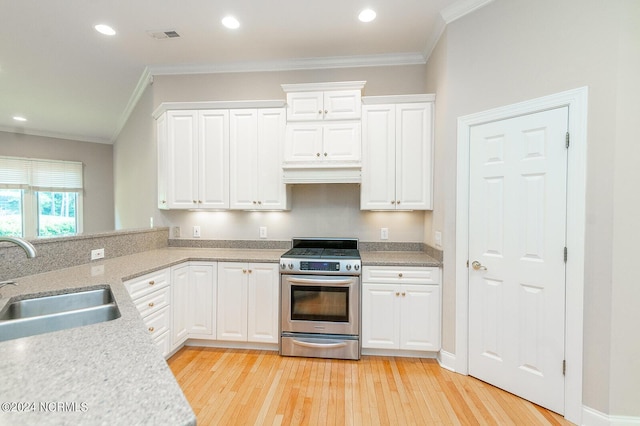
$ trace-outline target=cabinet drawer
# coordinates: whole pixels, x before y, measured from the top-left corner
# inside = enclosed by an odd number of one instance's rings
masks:
[[[146,295],[160,288],[168,286],[170,281],[170,271],[168,268],[151,273],[125,282],[124,284],[132,299],[135,300],[142,296]]]
[[[170,286],[166,286],[149,294],[141,297],[134,300],[136,307],[143,318],[162,309],[170,304]]]
[[[171,351],[171,337],[169,331],[161,334],[154,336],[154,340],[160,351],[165,358]]]
[[[434,267],[418,267],[386,266],[365,266],[363,269],[363,276],[362,281],[365,283],[392,283],[415,284],[440,284],[441,280],[440,275],[440,268]]]
[[[144,320],[147,327],[148,332],[154,337],[158,336],[163,333],[168,332],[170,328],[170,323],[171,317],[169,307],[167,306],[159,311],[148,316]]]

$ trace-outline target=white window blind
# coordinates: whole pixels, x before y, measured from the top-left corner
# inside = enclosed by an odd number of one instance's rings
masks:
[[[13,157],[0,157],[0,188],[11,189],[24,189],[29,188],[36,191],[54,191],[58,192],[73,191],[73,192],[82,190],[83,186],[83,166],[81,162],[62,161],[52,160],[19,158]]]

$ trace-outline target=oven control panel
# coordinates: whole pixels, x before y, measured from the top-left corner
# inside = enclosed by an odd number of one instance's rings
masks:
[[[313,261],[300,261],[300,270],[303,271],[340,271],[341,266],[340,262],[335,262]]]
[[[360,259],[352,259],[336,261],[318,260],[306,260],[294,258],[280,258],[280,272],[286,274],[298,273],[305,274],[328,275],[340,274],[345,275],[360,275],[361,263]]]

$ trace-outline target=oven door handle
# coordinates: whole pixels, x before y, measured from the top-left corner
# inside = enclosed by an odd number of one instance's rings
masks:
[[[287,280],[292,283],[312,285],[348,285],[354,283],[353,279],[333,280],[312,279],[296,278],[288,277]]]
[[[293,339],[292,342],[293,344],[304,347],[317,349],[320,348],[341,348],[347,346],[347,342],[343,342],[321,343],[317,343]]]

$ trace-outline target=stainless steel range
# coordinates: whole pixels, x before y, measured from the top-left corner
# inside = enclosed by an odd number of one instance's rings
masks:
[[[361,350],[360,335],[361,322],[360,317],[361,291],[360,279],[361,263],[357,239],[295,238],[292,242],[292,249],[281,256],[280,263],[281,278],[280,345],[280,355],[346,359],[360,359]]]

